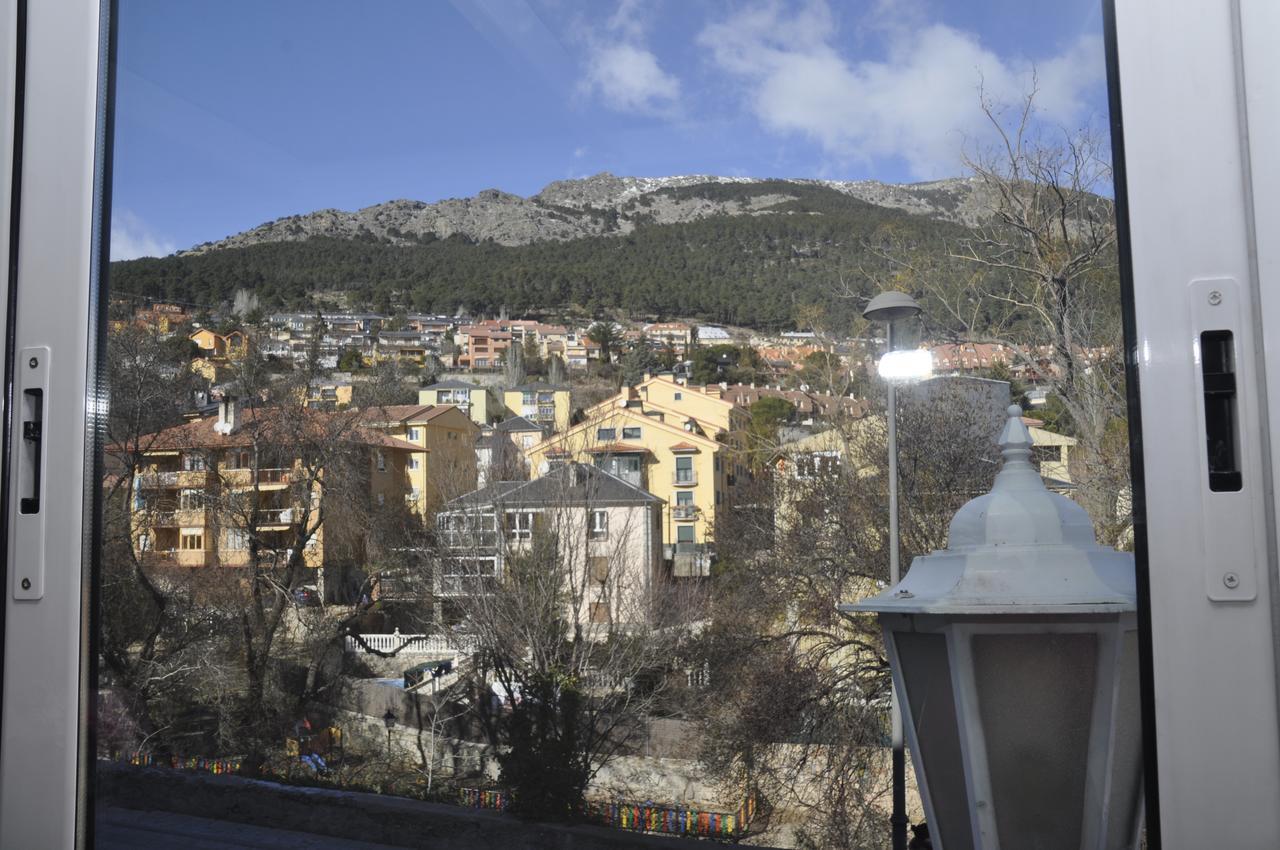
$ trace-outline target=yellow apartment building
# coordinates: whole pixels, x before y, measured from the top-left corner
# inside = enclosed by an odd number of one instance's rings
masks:
[[[533,475],[539,476],[567,461],[589,463],[657,496],[663,503],[662,540],[674,561],[675,576],[708,575],[717,511],[732,503],[736,487],[748,473],[739,452],[749,417],[745,411],[718,397],[718,388],[686,387],[667,378],[652,377],[587,410],[584,421],[533,446],[528,452]]]
[[[286,565],[300,549],[301,564],[316,571],[313,581],[328,601],[348,601],[363,579],[364,529],[354,515],[395,505],[409,492],[409,462],[417,446],[359,424],[352,415],[274,408],[241,409],[234,400],[221,403],[218,415],[196,418],[141,439],[141,459],[130,496],[130,518],[135,552],[145,566],[184,568],[244,568],[252,565]],[[357,476],[355,489],[343,486],[344,496],[326,496],[320,480],[341,468],[344,475]],[[355,500],[341,504],[323,504],[326,498]],[[333,461],[317,460],[328,451]]]
[[[423,517],[431,517],[443,501],[474,489],[477,483],[476,441],[481,429],[455,405],[398,405],[370,408],[360,413],[363,425],[413,447],[406,466],[409,487],[404,499]]]
[[[505,419],[505,411],[501,401],[494,390],[490,387],[458,380],[444,380],[419,390],[419,405],[453,405],[459,407],[476,425],[485,426]]]
[[[572,412],[570,387],[543,382],[530,382],[505,390],[503,398],[504,406],[510,415],[518,416],[553,431],[563,431],[569,429]]]

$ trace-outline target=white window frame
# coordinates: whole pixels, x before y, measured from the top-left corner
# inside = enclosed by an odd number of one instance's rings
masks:
[[[607,510],[601,509],[593,509],[589,511],[588,526],[588,536],[590,540],[597,541],[609,540],[609,514]]]
[[[25,32],[19,33],[19,0],[0,0],[0,262],[6,294],[12,286],[16,314],[8,315],[8,297],[0,298],[0,326],[15,328],[6,346],[20,359],[30,349],[48,347],[43,369],[46,381],[41,506],[35,514],[18,514],[17,498],[9,501],[7,563],[27,565],[4,591],[6,633],[23,637],[5,642],[0,729],[0,847],[72,848],[83,831],[95,763],[81,719],[90,715],[94,697],[86,680],[87,664],[81,657],[83,612],[90,610],[88,567],[97,556],[89,547],[87,530],[102,483],[94,477],[93,442],[87,439],[89,418],[100,425],[107,398],[99,392],[96,344],[106,305],[97,288],[106,260],[103,198],[108,196],[106,123],[107,19],[111,4],[76,0],[26,2]],[[18,55],[24,55],[21,125],[17,124]],[[22,433],[9,427],[5,434],[11,454]],[[17,258],[16,278],[9,279],[10,258]],[[5,469],[11,493],[16,469]],[[19,127],[23,143],[19,157],[15,148]],[[20,185],[20,207],[10,204]],[[22,577],[32,582],[26,591],[17,584]]]

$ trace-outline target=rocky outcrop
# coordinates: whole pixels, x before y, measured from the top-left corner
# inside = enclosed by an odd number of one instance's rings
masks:
[[[412,200],[395,200],[351,212],[329,209],[281,218],[227,238],[193,247],[188,254],[279,241],[299,241],[319,236],[407,245],[435,239],[458,238],[509,245],[522,245],[545,240],[562,241],[592,236],[629,233],[642,223],[677,224],[719,215],[764,215],[789,201],[796,200],[801,187],[821,187],[876,205],[972,226],[980,222],[987,207],[980,184],[966,178],[914,184],[889,184],[873,181],[783,180],[694,175],[651,178],[615,176],[606,172],[586,178],[553,182],[529,198],[490,188],[470,198],[448,199],[431,204]],[[768,183],[754,192],[723,191],[725,186],[747,187]],[[787,187],[796,187],[797,195],[789,194]]]

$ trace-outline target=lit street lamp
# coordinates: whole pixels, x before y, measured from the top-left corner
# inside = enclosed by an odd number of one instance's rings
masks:
[[[1136,846],[1140,827],[1141,764],[1135,583],[1132,556],[1097,544],[1090,518],[1081,506],[1046,489],[1031,456],[1031,439],[1015,404],[999,438],[1004,463],[990,492],[965,504],[951,521],[947,549],[916,558],[905,580],[874,597],[841,610],[878,612],[896,685],[901,690],[919,786],[935,846],[951,850],[1119,850]]]
[[[398,717],[390,707],[382,717],[387,733],[387,759],[389,765],[391,758],[391,740],[392,732]]]
[[[887,350],[878,363],[878,372],[887,384],[887,430],[889,465],[888,480],[890,519],[889,539],[890,553],[889,576],[891,585],[900,580],[896,382],[926,377],[933,371],[930,351],[910,349],[908,339],[909,325],[916,325],[921,308],[909,294],[889,290],[873,297],[862,314],[869,321],[884,323],[887,329]],[[905,791],[905,760],[902,717],[896,684],[891,691],[892,801],[892,850],[907,850],[907,821]]]

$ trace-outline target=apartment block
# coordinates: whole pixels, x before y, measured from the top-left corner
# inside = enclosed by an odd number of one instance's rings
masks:
[[[398,504],[409,490],[409,462],[417,446],[361,425],[353,413],[329,413],[291,408],[244,408],[232,398],[220,403],[217,415],[201,417],[147,436],[136,447],[140,462],[131,483],[130,514],[135,553],[146,566],[181,568],[281,568],[299,564],[315,573],[314,580],[329,601],[345,601],[360,588],[364,567],[364,527],[358,516]],[[343,487],[323,488],[325,476],[343,475]]]

